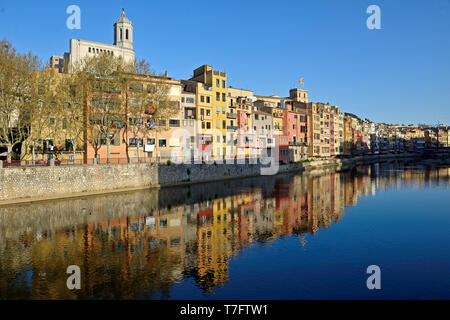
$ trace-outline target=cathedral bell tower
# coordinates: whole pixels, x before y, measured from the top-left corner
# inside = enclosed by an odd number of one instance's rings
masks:
[[[120,18],[118,19],[114,25],[114,45],[125,48],[133,49],[133,25],[130,20],[126,17],[124,9],[122,9],[122,13]]]

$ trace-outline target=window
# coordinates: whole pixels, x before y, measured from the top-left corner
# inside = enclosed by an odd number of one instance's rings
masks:
[[[129,38],[129,31],[130,30],[126,29],[126,40],[130,39]]]
[[[217,120],[216,126],[218,130],[219,128],[220,130],[220,120]]]
[[[128,105],[131,107],[141,107],[142,105],[142,100],[134,98],[129,98]]]
[[[206,116],[210,116],[211,115],[211,111],[212,110],[208,109],[206,111]]]
[[[148,138],[147,140],[147,144],[151,145],[155,145],[155,139],[153,138]]]
[[[217,141],[215,142],[220,143],[220,135],[217,136]]]
[[[143,85],[141,84],[143,83],[130,83],[130,91],[138,92],[142,92]]]
[[[200,113],[203,117],[204,115],[204,110],[202,107],[200,110]]]
[[[142,147],[143,145],[143,139],[135,138],[130,138],[129,141],[129,147],[137,147],[137,146],[139,142],[139,147]]]
[[[170,119],[169,122],[169,126],[172,127],[180,127],[180,120],[176,119]]]
[[[226,108],[224,105],[222,108],[222,114],[224,114],[225,116],[226,112]]]
[[[226,94],[224,93],[222,93],[222,101],[225,102],[226,102]]]
[[[216,113],[219,114],[220,114],[220,106],[216,106]]]
[[[226,128],[226,122],[224,119],[222,122],[222,128]]]
[[[205,97],[203,96],[200,97],[201,102],[204,102],[205,101]]]
[[[210,103],[210,98],[208,95],[206,98],[206,102],[209,103]]]
[[[65,139],[65,150],[67,151],[72,150],[73,152],[73,143],[72,139]]]
[[[211,124],[212,123],[208,122],[206,124],[207,129],[211,129]]]
[[[222,80],[222,88],[226,88],[226,81],[224,80]]]
[[[148,85],[147,88],[147,92],[150,93],[155,93],[156,91],[156,87],[153,85]]]
[[[220,80],[218,79],[216,79],[216,86],[219,87],[220,87]]]
[[[56,118],[54,117],[50,117],[49,120],[50,125],[54,126],[56,123]]]
[[[216,92],[216,101],[220,101],[220,93],[218,92]]]
[[[159,139],[159,147],[166,147],[166,139]]]
[[[123,29],[120,29],[120,40],[124,39],[123,38]],[[98,49],[97,50],[98,52]]]

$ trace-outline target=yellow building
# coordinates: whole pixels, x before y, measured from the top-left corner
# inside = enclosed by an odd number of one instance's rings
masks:
[[[197,119],[199,120],[198,131],[198,148],[202,151],[203,157],[207,159],[214,158],[226,158],[226,144],[227,126],[229,126],[227,119],[228,106],[227,99],[227,76],[225,72],[215,71],[210,65],[204,65],[194,70],[194,75],[190,80],[184,81],[186,91],[195,93],[197,104]]]

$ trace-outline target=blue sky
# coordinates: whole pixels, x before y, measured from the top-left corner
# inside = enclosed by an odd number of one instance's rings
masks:
[[[328,102],[339,106],[346,112],[351,112],[378,122],[403,123],[450,123],[450,0],[412,1],[355,1],[347,0],[337,1],[313,0],[276,1],[232,0],[222,1],[123,1],[0,1],[0,38],[6,37],[21,51],[31,51],[46,60],[52,55],[60,55],[69,49],[69,39],[74,38],[109,43],[113,41],[113,24],[119,17],[123,6],[134,25],[134,41],[137,57],[146,58],[157,71],[168,71],[170,76],[180,79],[189,78],[195,68],[203,64],[210,64],[216,69],[227,72],[230,86],[255,90],[256,94],[286,96],[302,76],[312,101]],[[66,29],[66,8],[73,3],[81,7],[81,30]],[[369,30],[366,26],[366,8],[374,3],[381,8],[381,30]]]

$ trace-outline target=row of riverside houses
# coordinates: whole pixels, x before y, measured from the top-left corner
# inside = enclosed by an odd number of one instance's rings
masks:
[[[288,97],[255,95],[252,90],[238,89],[228,85],[227,74],[214,69],[209,65],[203,65],[193,71],[192,78],[185,80],[177,80],[167,76],[124,73],[125,87],[115,93],[122,102],[117,110],[128,118],[127,109],[133,105],[133,94],[151,93],[155,83],[162,83],[168,87],[168,96],[174,110],[170,117],[151,124],[143,119],[136,119],[134,126],[151,126],[146,132],[135,135],[129,134],[130,126],[124,127],[119,120],[99,140],[98,146],[87,142],[93,139],[90,118],[96,111],[94,95],[76,119],[83,128],[81,137],[74,137],[72,133],[64,130],[65,121],[59,122],[49,113],[48,127],[61,125],[62,129],[57,135],[52,134],[55,130],[43,130],[44,135],[38,139],[31,135],[26,145],[39,146],[33,150],[33,159],[49,160],[53,158],[87,164],[95,157],[97,161],[114,159],[118,162],[126,162],[136,158],[140,161],[193,160],[217,160],[241,158],[259,158],[265,156],[277,156],[281,162],[296,162],[306,159],[403,152],[420,152],[428,148],[449,147],[449,127],[431,128],[378,124],[342,111],[336,106],[320,102],[308,102],[308,90],[300,88],[290,89]],[[83,58],[105,52],[112,55],[121,56],[128,60],[135,61],[135,52],[133,48],[133,25],[124,12],[114,25],[114,45],[82,40],[70,40],[70,52],[60,56],[52,56],[50,60],[51,67],[46,71],[58,73],[62,76],[70,76],[72,66]],[[94,89],[100,92],[111,94],[111,90],[101,85],[94,85]],[[29,149],[22,147],[21,159],[30,160]],[[66,103],[68,108],[75,108],[77,104]]]

